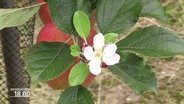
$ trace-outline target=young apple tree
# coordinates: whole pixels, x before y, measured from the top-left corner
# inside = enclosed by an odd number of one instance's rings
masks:
[[[40,6],[39,14],[45,26],[41,30],[37,38],[37,42],[27,53],[26,60],[25,58],[27,71],[31,77],[32,81],[47,82],[53,89],[66,89],[59,97],[58,104],[94,104],[92,93],[86,88],[98,74],[99,76],[102,70],[107,69],[128,84],[136,94],[141,94],[146,91],[150,90],[157,94],[157,80],[154,73],[141,56],[144,56],[152,58],[158,58],[169,57],[181,54],[184,54],[184,40],[179,37],[178,34],[163,27],[151,26],[137,29],[132,32],[128,32],[136,23],[139,19],[139,17],[151,17],[161,21],[162,22],[167,22],[168,18],[166,17],[165,12],[160,3],[159,0],[44,0],[38,0],[39,4],[28,7],[8,10],[4,9],[0,9],[0,25],[1,23],[0,29],[7,27],[16,26],[23,24],[32,16],[37,12]],[[16,18],[15,15],[25,15],[24,19]],[[126,33],[130,33],[122,39],[118,38]],[[96,23],[97,25],[97,31],[93,28]]]

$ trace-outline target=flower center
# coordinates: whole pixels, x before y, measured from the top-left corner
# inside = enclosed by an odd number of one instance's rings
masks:
[[[100,58],[101,60],[102,56],[102,50],[95,50],[95,56],[96,58]]]

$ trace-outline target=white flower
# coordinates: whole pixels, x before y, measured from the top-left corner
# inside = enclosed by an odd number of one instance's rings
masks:
[[[88,63],[90,71],[90,72],[95,75],[97,75],[101,73],[101,69],[102,63],[106,65],[114,65],[118,63],[119,63],[120,58],[119,54],[116,53],[117,47],[115,44],[106,44],[105,46],[105,40],[103,34],[99,33],[93,38],[93,47],[89,46],[86,46],[84,49],[84,55],[87,60],[89,60],[89,65]]]

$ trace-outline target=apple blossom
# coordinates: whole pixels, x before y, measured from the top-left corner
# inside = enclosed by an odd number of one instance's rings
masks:
[[[101,73],[101,66],[104,67],[102,66],[114,65],[118,63],[119,63],[120,57],[120,55],[116,53],[117,47],[115,43],[109,44],[105,44],[105,39],[103,35],[104,34],[98,33],[98,34],[94,36],[93,41],[93,47],[88,45],[85,47],[84,48],[84,52],[83,50],[84,56],[88,61],[89,59],[89,63],[88,63],[90,71],[92,74],[97,75]]]

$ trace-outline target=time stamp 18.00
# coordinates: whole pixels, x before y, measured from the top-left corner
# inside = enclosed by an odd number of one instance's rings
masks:
[[[11,93],[10,97],[30,97],[30,89],[28,88],[10,88]]]

